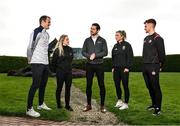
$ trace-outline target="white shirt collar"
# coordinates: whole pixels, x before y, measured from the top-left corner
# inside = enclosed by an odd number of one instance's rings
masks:
[[[97,39],[99,36],[98,34],[94,36],[91,36],[92,39],[94,43],[95,43]]]

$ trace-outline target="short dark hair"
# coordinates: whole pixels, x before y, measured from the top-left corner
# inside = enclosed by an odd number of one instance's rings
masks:
[[[99,30],[101,29],[99,24],[97,23],[93,23],[92,26],[96,26],[96,29]]]
[[[156,20],[154,19],[149,19],[145,21],[144,24],[148,23],[152,23],[154,26],[155,28],[156,24]]]
[[[40,25],[42,21],[46,21],[47,18],[51,18],[49,17],[50,16],[44,15],[39,18],[39,23]]]
[[[115,32],[118,33],[123,36],[123,40],[125,40],[127,38],[126,33],[124,30],[119,30]]]

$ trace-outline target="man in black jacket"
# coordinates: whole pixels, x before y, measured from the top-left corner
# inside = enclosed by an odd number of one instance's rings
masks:
[[[144,22],[145,26],[145,30],[149,35],[144,39],[143,54],[143,76],[147,87],[149,91],[150,96],[152,101],[152,105],[147,108],[149,110],[154,110],[153,116],[154,115],[160,115],[161,108],[162,96],[161,90],[159,82],[159,73],[162,69],[164,65],[165,59],[165,52],[164,41],[162,37],[158,34],[155,31],[156,21],[153,19],[149,19]]]
[[[93,25],[92,23],[90,34],[91,32],[91,37],[87,38],[84,43],[82,51],[82,55],[87,58],[88,61],[86,65],[86,76],[87,82],[86,89],[87,101],[87,105],[85,109],[82,111],[86,112],[92,109],[91,104],[92,87],[92,83],[94,75],[95,72],[98,80],[98,84],[100,89],[101,103],[101,108],[100,106],[101,112],[105,113],[106,111],[105,107],[104,109],[105,93],[104,77],[103,62],[103,57],[107,56],[108,53],[106,40],[98,35],[100,28],[99,24],[95,23]]]

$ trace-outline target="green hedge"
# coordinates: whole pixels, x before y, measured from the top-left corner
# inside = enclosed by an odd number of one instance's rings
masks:
[[[0,73],[6,73],[10,70],[15,70],[26,67],[28,65],[27,60],[28,59],[24,57],[20,57],[8,56],[0,56]]]
[[[27,62],[27,58],[23,57],[19,57],[5,56],[0,56],[0,73],[5,73],[9,71],[10,70],[15,70],[26,67],[28,65]],[[164,71],[167,72],[180,72],[180,55],[167,55],[166,57],[166,61]],[[131,70],[131,71],[136,72],[140,72],[142,68],[142,57],[138,56],[137,55],[134,59],[134,64]],[[85,69],[85,66],[86,60],[84,59],[73,60],[73,68],[81,69]],[[111,63],[111,58],[107,58],[105,59],[104,60],[104,68],[106,72],[107,72],[111,71],[112,61]]]
[[[165,68],[164,66],[164,71],[169,72],[180,72],[180,55],[167,55],[166,59]]]
[[[163,71],[166,72],[180,72],[180,55],[167,55],[166,57],[166,61],[165,66]],[[141,56],[137,56],[134,58],[133,67],[132,66],[131,71],[136,72],[141,72],[142,70],[142,58]],[[77,60],[73,61],[73,67],[76,68],[81,69],[85,69],[85,65],[86,61],[85,59],[81,60]],[[104,69],[106,72],[110,72],[111,70],[112,63],[111,58],[108,58],[104,59]]]

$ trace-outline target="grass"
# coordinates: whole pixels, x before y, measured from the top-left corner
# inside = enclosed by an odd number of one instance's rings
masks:
[[[115,87],[112,78],[112,73],[107,73],[105,74],[106,96],[106,106],[108,110],[114,113],[115,113],[119,120],[125,123],[130,124],[141,124],[145,125],[148,124],[153,125],[151,124],[165,125],[169,124],[174,125],[180,124],[180,95],[179,91],[180,87],[180,73],[161,73],[160,82],[161,80],[161,87],[163,95],[162,110],[162,115],[158,117],[152,116],[152,112],[146,111],[145,108],[150,105],[150,98],[141,73],[131,73],[129,82],[130,82],[129,86],[131,95],[130,98],[129,108],[128,110],[120,111],[112,106],[116,105],[115,104],[117,99],[116,98]],[[85,78],[80,78],[82,79],[74,79],[73,82],[75,86],[80,88],[81,90],[85,92],[86,82]],[[94,79],[93,90],[93,97],[99,101],[99,90],[98,86],[97,81],[98,80]]]
[[[150,104],[150,100],[148,92],[145,86],[143,78],[141,73],[131,73],[130,76],[130,84],[129,84],[131,96],[130,98],[129,109],[124,111],[120,111],[114,107],[116,100],[116,96],[114,84],[112,78],[112,73],[105,73],[106,95],[106,105],[108,110],[116,114],[119,120],[125,123],[130,124],[161,124],[163,125],[168,124],[175,125],[180,124],[180,95],[179,91],[180,87],[180,73],[161,73],[161,78],[160,78],[163,95],[162,114],[160,117],[155,117],[151,115],[151,112],[146,111],[145,108]],[[17,116],[25,116],[26,107],[27,99],[27,95],[31,82],[31,78],[25,77],[8,77],[4,74],[0,74],[0,115]],[[46,90],[45,100],[48,106],[49,106],[53,109],[51,112],[43,111],[38,111],[43,115],[39,118],[44,119],[61,121],[64,120],[69,120],[70,113],[63,109],[60,110],[56,109],[55,92],[56,85],[55,78],[49,78],[48,83]],[[86,81],[84,77],[80,79],[72,79],[75,86],[80,88],[85,93]],[[99,89],[97,85],[97,81],[98,80],[94,79],[93,90],[93,97],[99,101]],[[38,101],[37,96],[37,92],[34,101],[34,108],[36,108]],[[73,96],[73,91],[72,94]]]
[[[0,74],[0,115],[17,116],[26,116],[25,114],[27,103],[27,96],[31,82],[31,78],[27,77],[8,77],[4,74]],[[49,112],[47,111],[38,111],[42,114],[41,115],[40,119],[55,120],[57,121],[68,120],[71,114],[64,109],[56,109],[55,92],[56,85],[55,84],[55,79],[53,78],[49,78],[48,83],[46,88],[45,101],[47,105],[53,109],[53,110]],[[37,110],[36,108],[38,103],[38,96],[37,98],[38,93],[37,92],[34,101],[34,109]]]

